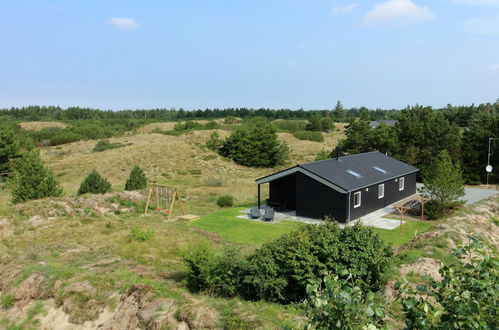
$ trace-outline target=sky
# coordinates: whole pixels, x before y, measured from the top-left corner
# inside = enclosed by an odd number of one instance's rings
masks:
[[[79,106],[106,109],[171,108],[197,109],[226,107],[331,109],[339,99],[345,107],[396,108],[417,104],[441,107],[448,104],[461,105],[495,102],[499,97],[499,0],[329,0],[249,0],[245,1],[143,0],[57,0],[51,1],[0,0],[0,107],[35,105]]]

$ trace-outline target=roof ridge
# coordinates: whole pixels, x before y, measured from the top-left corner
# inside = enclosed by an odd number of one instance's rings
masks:
[[[363,155],[373,153],[381,153],[381,152],[377,150],[372,150],[374,151],[363,152],[365,153],[353,154],[344,156],[340,156],[339,158],[340,160],[346,158]],[[308,162],[297,164],[298,166],[316,163],[319,163],[327,161],[335,160],[336,158],[337,157],[332,157],[327,159],[321,160]],[[385,155],[384,153],[381,154]]]

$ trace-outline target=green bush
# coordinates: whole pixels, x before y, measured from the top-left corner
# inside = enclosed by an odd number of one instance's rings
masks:
[[[305,130],[306,124],[306,123],[302,121],[292,120],[277,120],[279,121],[274,121],[272,122],[276,127],[278,131],[284,132],[288,132],[293,133],[291,132],[301,131]]]
[[[61,196],[63,191],[56,179],[53,171],[49,168],[44,166],[39,154],[39,150],[33,150],[23,155],[15,164],[14,169],[17,173],[17,177],[14,179],[14,183],[12,191],[12,199],[13,203],[17,203],[40,198]]]
[[[307,299],[305,303],[306,314],[310,321],[307,328],[322,329],[343,329],[347,330],[368,329],[379,329],[383,327],[385,314],[384,307],[384,301],[379,293],[368,292],[366,295],[359,286],[355,286],[346,279],[341,279],[337,276],[327,276],[322,283],[307,286]],[[348,271],[344,270],[343,275],[348,274]]]
[[[111,143],[107,140],[99,140],[94,147],[93,152],[100,152],[112,149],[123,147],[124,145],[120,143]]]
[[[302,301],[306,296],[306,285],[329,273],[339,274],[341,279],[349,278],[353,284],[365,291],[378,291],[384,286],[390,272],[392,251],[371,228],[359,226],[347,227],[341,230],[336,222],[322,225],[309,225],[265,244],[260,248],[244,258],[233,252],[230,256],[214,257],[205,254],[198,254],[197,259],[191,258],[187,265],[189,269],[188,277],[192,279],[192,285],[200,290],[231,296],[230,292],[233,290],[243,297],[252,300],[262,299],[287,303]],[[230,282],[224,283],[232,290],[220,290],[223,285],[210,269],[218,269],[224,267],[224,273],[234,274],[230,277]],[[222,265],[221,260],[239,260],[233,266],[229,261]],[[353,275],[349,276],[339,273],[346,268]]]
[[[218,152],[223,142],[224,141],[220,138],[220,134],[216,131],[211,133],[210,137],[207,141],[205,145],[210,150]]]
[[[316,155],[315,161],[330,159],[331,157],[329,152],[323,149]]]
[[[231,195],[221,195],[223,196],[219,196],[216,202],[219,207],[232,207],[234,203],[234,197]]]
[[[442,266],[439,271],[443,280],[436,280],[432,278],[426,277],[429,284],[420,284],[414,289],[413,285],[406,281],[402,283],[397,282],[395,287],[399,292],[398,299],[401,303],[407,329],[499,329],[499,315],[497,307],[499,303],[499,261],[494,247],[486,247],[478,238],[470,236],[471,242],[468,246],[458,248],[453,251],[453,255],[460,259],[460,264],[456,265],[451,264]]]
[[[213,249],[205,246],[201,246],[189,251],[183,258],[189,269],[187,279],[187,285],[190,290],[195,291],[207,290],[210,293],[221,296],[235,296],[239,288],[240,279],[242,270],[242,259],[238,250],[232,249],[227,249],[221,254],[217,255]]]
[[[132,170],[125,184],[125,190],[129,191],[146,189],[147,185],[147,178],[142,168],[138,165],[136,165]]]
[[[104,178],[94,169],[82,182],[76,195],[81,195],[86,193],[99,194],[103,194],[111,191],[111,183],[105,178]]]
[[[149,240],[154,236],[155,232],[154,230],[144,230],[138,227],[133,227],[129,235],[129,241],[144,242]]]
[[[8,309],[12,307],[14,305],[15,301],[14,297],[11,295],[4,295],[0,300],[0,306],[4,309]]]
[[[218,152],[223,156],[231,159],[241,165],[257,167],[272,167],[285,164],[288,158],[289,153],[289,149],[285,143],[279,141],[275,126],[265,120],[254,120],[237,127],[233,132],[223,143]]]
[[[323,142],[324,138],[321,132],[319,131],[296,131],[298,132],[293,132],[293,136],[301,140],[307,140],[317,142]]]

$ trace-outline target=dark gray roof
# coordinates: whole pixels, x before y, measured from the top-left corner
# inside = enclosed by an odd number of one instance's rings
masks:
[[[300,164],[298,166],[338,186],[350,191],[398,177],[418,171],[418,169],[410,165],[377,151],[341,157],[337,160],[336,158]]]
[[[381,120],[377,121],[372,121],[370,122],[370,126],[371,128],[375,128],[382,124],[384,124],[388,126],[395,126],[398,121],[396,120]]]

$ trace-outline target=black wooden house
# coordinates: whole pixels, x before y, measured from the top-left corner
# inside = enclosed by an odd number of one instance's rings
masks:
[[[330,217],[342,222],[350,221],[394,203],[416,193],[416,174],[419,169],[377,151],[364,153],[301,164],[256,180],[258,187],[258,202],[260,206],[260,184],[269,183],[269,198],[268,203],[289,210],[296,210],[296,215],[313,218],[319,218]]]

